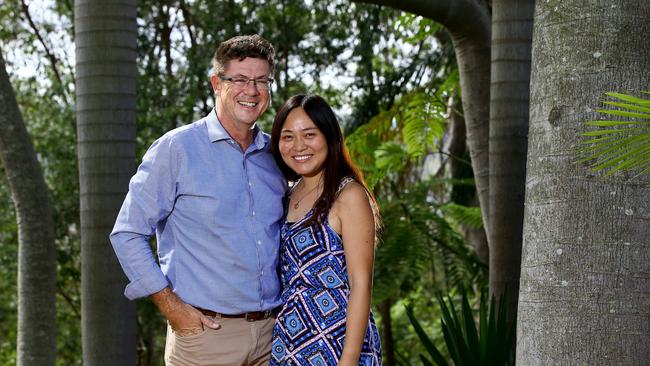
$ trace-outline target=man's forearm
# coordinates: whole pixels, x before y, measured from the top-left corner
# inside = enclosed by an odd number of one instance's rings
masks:
[[[169,287],[165,287],[164,289],[151,295],[150,297],[153,302],[164,316],[169,320],[169,315],[173,314],[179,310],[185,304]]]

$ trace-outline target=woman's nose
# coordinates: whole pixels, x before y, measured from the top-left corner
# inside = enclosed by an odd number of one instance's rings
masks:
[[[295,139],[294,148],[294,149],[299,150],[299,151],[304,149],[306,145],[305,146],[304,139],[303,139],[299,137]]]

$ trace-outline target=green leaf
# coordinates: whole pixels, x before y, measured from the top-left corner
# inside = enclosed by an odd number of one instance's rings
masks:
[[[615,167],[608,173],[610,174],[616,171],[627,169],[632,166],[639,165],[639,162],[641,162],[649,160],[648,155],[650,152],[650,146],[646,146],[642,145],[635,148],[624,154],[613,157],[597,165],[592,169],[595,171],[599,171],[611,167]]]
[[[502,295],[497,305],[496,297],[492,297],[488,307],[486,299],[486,290],[480,292],[478,329],[474,319],[474,313],[464,289],[460,288],[461,298],[460,311],[455,307],[451,295],[448,295],[446,301],[439,292],[435,295],[441,312],[442,329],[446,347],[455,366],[497,366],[514,365],[514,354],[513,343],[515,331],[516,317],[508,325],[508,296],[506,291]],[[409,307],[410,317],[415,321],[412,311]],[[432,345],[433,341],[427,338],[426,342]],[[421,356],[422,363],[426,365],[423,356]]]
[[[646,119],[650,118],[650,115],[646,114],[647,113],[630,112],[621,110],[607,109],[598,109],[597,111],[601,113],[606,114],[620,116],[624,117],[637,118]]]
[[[642,128],[629,128],[627,129],[617,129],[601,130],[591,131],[583,133],[583,136],[600,136],[610,134],[627,133],[637,131],[644,131],[648,129]]]
[[[647,107],[635,104],[627,103],[614,102],[606,101],[608,102],[604,102],[604,104],[610,105],[618,107],[625,109],[637,111],[642,112],[646,112],[650,114],[650,107]]]
[[[600,121],[590,121],[586,122],[586,124],[591,126],[608,127],[614,126],[629,125],[650,125],[650,121],[614,121],[602,120]]]
[[[645,141],[642,136],[629,136],[620,140],[614,139],[600,142],[584,148],[581,150],[585,152],[590,152],[590,156],[580,161],[582,162],[597,159],[602,159],[621,151],[626,151],[638,144],[645,144]]]
[[[479,336],[477,332],[476,324],[474,320],[473,313],[470,307],[465,291],[461,291],[462,296],[461,307],[462,315],[464,326],[465,341],[467,346],[467,350],[480,350],[479,341]],[[468,352],[468,356],[473,364],[478,364],[480,361],[480,353],[478,354],[474,352]]]
[[[483,220],[480,207],[469,207],[457,204],[451,202],[444,205],[441,205],[440,208],[446,216],[456,221],[461,224],[474,228],[479,228],[483,227]]]
[[[650,106],[650,100],[640,98],[632,96],[632,95],[625,94],[612,92],[607,92],[606,95],[625,101],[644,106]],[[647,95],[647,92],[643,92],[641,93],[646,93]]]
[[[426,333],[418,321],[415,317],[413,313],[413,309],[409,306],[405,306],[406,310],[406,314],[414,328],[418,337],[424,346],[427,351],[431,356],[438,366],[449,366],[445,359],[440,352],[435,346],[433,342]]]

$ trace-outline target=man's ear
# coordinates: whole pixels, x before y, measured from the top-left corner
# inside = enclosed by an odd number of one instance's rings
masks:
[[[214,94],[218,94],[218,92],[221,86],[221,81],[217,75],[213,74],[212,76],[211,74],[210,80]]]

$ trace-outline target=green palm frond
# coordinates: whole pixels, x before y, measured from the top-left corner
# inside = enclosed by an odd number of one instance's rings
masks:
[[[403,149],[402,146],[394,142],[387,142],[380,145],[374,152],[375,160],[375,165],[378,169],[383,170],[401,171],[406,161],[406,153]]]
[[[609,92],[605,94],[618,101],[606,101],[602,103],[617,109],[597,109],[599,113],[606,115],[609,119],[589,121],[585,123],[598,129],[586,132],[582,135],[589,138],[582,142],[585,146],[579,151],[583,157],[579,162],[584,163],[589,163],[594,172],[603,171],[608,175],[618,171],[627,171],[639,174],[644,174],[650,172],[650,100],[641,98],[626,94]]]
[[[440,208],[446,217],[459,223],[460,224],[465,225],[472,228],[479,228],[483,227],[483,221],[481,211],[479,207],[472,207],[464,206],[451,202],[444,205],[440,206]]]
[[[428,150],[434,148],[446,130],[446,105],[442,103],[435,97],[424,91],[420,91],[410,95],[401,112],[402,136],[407,151],[410,157],[415,158],[420,158],[426,154]]]

